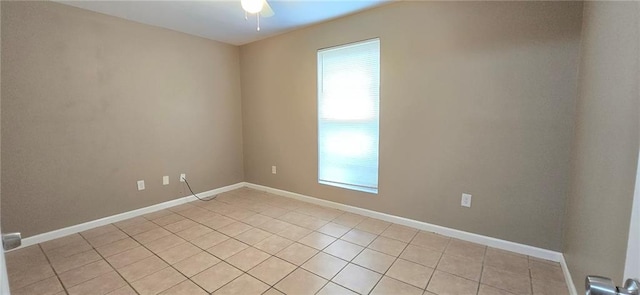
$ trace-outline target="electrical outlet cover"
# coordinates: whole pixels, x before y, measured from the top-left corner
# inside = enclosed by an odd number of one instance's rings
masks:
[[[471,203],[472,195],[470,194],[463,193],[462,195],[461,202],[461,206],[466,207],[471,207]]]
[[[168,185],[169,183],[169,176],[163,176],[163,185]]]
[[[186,176],[186,175],[187,174],[183,173],[181,174],[180,175],[180,179],[179,177],[180,182],[185,182]]]
[[[139,191],[143,190],[145,189],[145,185],[144,180],[141,180],[137,181],[137,186]]]

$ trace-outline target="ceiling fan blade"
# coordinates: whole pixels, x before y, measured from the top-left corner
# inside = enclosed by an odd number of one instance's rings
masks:
[[[260,14],[263,17],[270,17],[274,15],[275,14],[268,2],[265,0],[264,0],[264,4]]]

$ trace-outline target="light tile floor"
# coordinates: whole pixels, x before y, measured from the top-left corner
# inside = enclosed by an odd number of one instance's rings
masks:
[[[243,294],[440,294],[549,294],[554,295],[569,294],[559,264],[475,244],[371,218],[306,203],[246,188],[219,195],[215,200],[207,202],[197,201],[6,253],[12,294]]]

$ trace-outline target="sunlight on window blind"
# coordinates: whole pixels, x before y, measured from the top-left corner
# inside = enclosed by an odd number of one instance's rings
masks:
[[[379,38],[318,51],[318,129],[319,151],[319,183],[374,193],[378,191],[379,117],[380,43]]]

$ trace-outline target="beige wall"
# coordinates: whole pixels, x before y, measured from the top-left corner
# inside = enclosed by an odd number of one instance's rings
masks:
[[[579,81],[579,98],[577,104],[576,129],[570,195],[568,199],[563,250],[575,283],[580,293],[583,288],[584,277],[590,274],[608,276],[621,285],[624,269],[631,208],[633,198],[639,147],[639,97],[640,53],[639,44],[640,32],[638,23],[640,16],[637,2],[585,2]]]
[[[300,193],[342,203],[553,250],[561,250],[562,219],[569,178],[570,145],[573,133],[582,4],[577,2],[401,2],[246,45],[241,47],[244,165],[246,181]],[[381,106],[379,195],[371,195],[317,184],[316,51],[321,48],[365,39],[373,37],[381,38]],[[460,208],[460,195],[464,192],[474,194],[472,209]],[[278,175],[271,174],[271,165],[278,165]]]
[[[186,172],[192,186],[198,192],[243,181],[239,53],[237,47],[49,2],[8,2],[2,1],[2,190],[2,231],[19,231],[28,236],[162,202],[186,195],[188,191],[177,181],[179,173]],[[146,179],[146,191],[136,191],[136,180]],[[162,175],[171,175],[171,185],[162,187]]]

